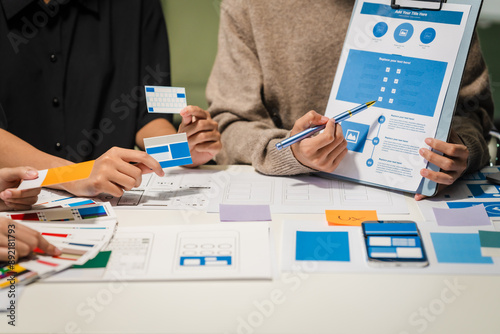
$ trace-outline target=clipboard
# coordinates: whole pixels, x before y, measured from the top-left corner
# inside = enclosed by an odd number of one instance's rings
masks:
[[[464,19],[466,20],[462,39],[459,46],[458,51],[444,99],[441,112],[434,137],[445,142],[448,138],[452,120],[458,99],[458,94],[464,70],[472,39],[482,5],[483,0],[451,0],[446,3],[455,4],[469,5],[469,15]],[[428,196],[436,195],[438,184],[422,177],[420,183],[415,190],[411,190],[379,183],[349,177],[333,173],[317,172],[319,176],[330,178],[342,179],[373,186],[381,187],[393,190],[414,193],[419,193]],[[393,11],[404,9],[426,13],[436,12],[442,10],[445,0],[426,1],[420,0],[387,0],[387,5],[392,7]],[[356,0],[354,7],[348,32],[351,28],[356,9],[359,3],[369,3],[369,0]],[[428,162],[427,168],[433,171],[439,171],[438,167]],[[342,53],[350,51],[345,42]],[[339,74],[337,72],[335,80],[336,81]]]

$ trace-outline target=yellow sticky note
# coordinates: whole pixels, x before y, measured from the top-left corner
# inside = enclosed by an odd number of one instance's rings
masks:
[[[357,226],[361,226],[361,223],[365,221],[378,220],[377,214],[375,210],[325,210],[326,217],[329,225]]]
[[[48,186],[63,183],[84,179],[89,177],[92,171],[95,161],[95,160],[85,162],[46,170],[42,170],[38,172],[39,176],[37,179],[31,180],[23,180],[17,189],[28,189]]]

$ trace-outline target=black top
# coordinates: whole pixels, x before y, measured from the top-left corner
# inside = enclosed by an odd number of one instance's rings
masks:
[[[171,120],[170,115],[147,114],[144,96],[144,84],[169,86],[170,82],[170,70],[167,32],[159,1],[147,0],[52,0],[47,6],[40,0],[0,0],[0,102],[3,106],[7,120],[6,130],[23,139],[42,151],[77,162],[96,158],[113,146],[132,148],[135,143],[135,135],[138,130],[152,120],[159,117]]]

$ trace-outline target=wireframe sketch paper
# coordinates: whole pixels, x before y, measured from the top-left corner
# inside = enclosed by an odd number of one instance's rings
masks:
[[[426,146],[423,139],[435,136],[442,113],[443,106],[469,15],[470,5],[444,3],[441,11],[392,9],[389,1],[373,0],[369,2],[358,1],[353,13],[327,106],[326,116],[331,117],[362,102],[373,100],[377,101],[373,107],[341,123],[349,152],[334,173],[342,177],[415,193],[423,179],[418,172],[429,164],[418,153],[419,149]]]

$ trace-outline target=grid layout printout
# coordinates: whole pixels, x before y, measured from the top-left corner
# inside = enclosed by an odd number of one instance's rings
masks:
[[[179,113],[183,108],[187,106],[187,102],[186,97],[185,88],[181,87],[152,86],[145,86],[146,99],[147,107],[149,113]]]
[[[146,152],[159,162],[162,168],[166,168],[183,165],[192,164],[192,160],[187,139],[187,135],[184,133],[155,137],[145,138],[144,141]]]
[[[425,138],[435,137],[440,121],[444,104],[469,14],[470,5],[444,3],[441,11],[393,9],[386,0],[366,1],[358,1],[355,7],[330,95],[325,116],[332,117],[359,104],[375,100],[375,105],[341,124],[347,142],[348,153],[333,174],[371,184],[412,192],[416,192],[422,180],[419,171],[429,163],[419,155],[419,148],[426,147]]]
[[[261,222],[252,223],[194,224],[150,226],[119,227],[107,249],[112,251],[107,267],[82,274],[81,270],[71,269],[52,277],[48,281],[55,282],[69,281],[140,280],[219,279],[271,279],[271,253],[269,235],[269,224]]]
[[[101,196],[101,200],[109,201],[115,208],[185,210],[195,209],[196,210],[206,210],[210,198],[213,197],[217,190],[214,186],[223,179],[215,178],[220,172],[216,170],[203,168],[191,169],[186,169],[178,167],[174,167],[165,170],[165,175],[161,177],[153,173],[145,174],[142,177],[142,182],[140,186],[124,192],[123,196],[118,198],[110,197],[109,195]]]
[[[217,196],[211,196],[207,212],[219,212],[219,204],[254,204],[269,205],[272,213],[323,213],[327,209],[377,210],[378,213],[391,213],[408,214],[408,209],[405,198],[402,194],[364,185],[357,184],[350,182],[326,179],[314,176],[276,177],[262,175],[254,171],[240,171],[224,177],[225,182],[218,184],[218,191],[212,192]]]

